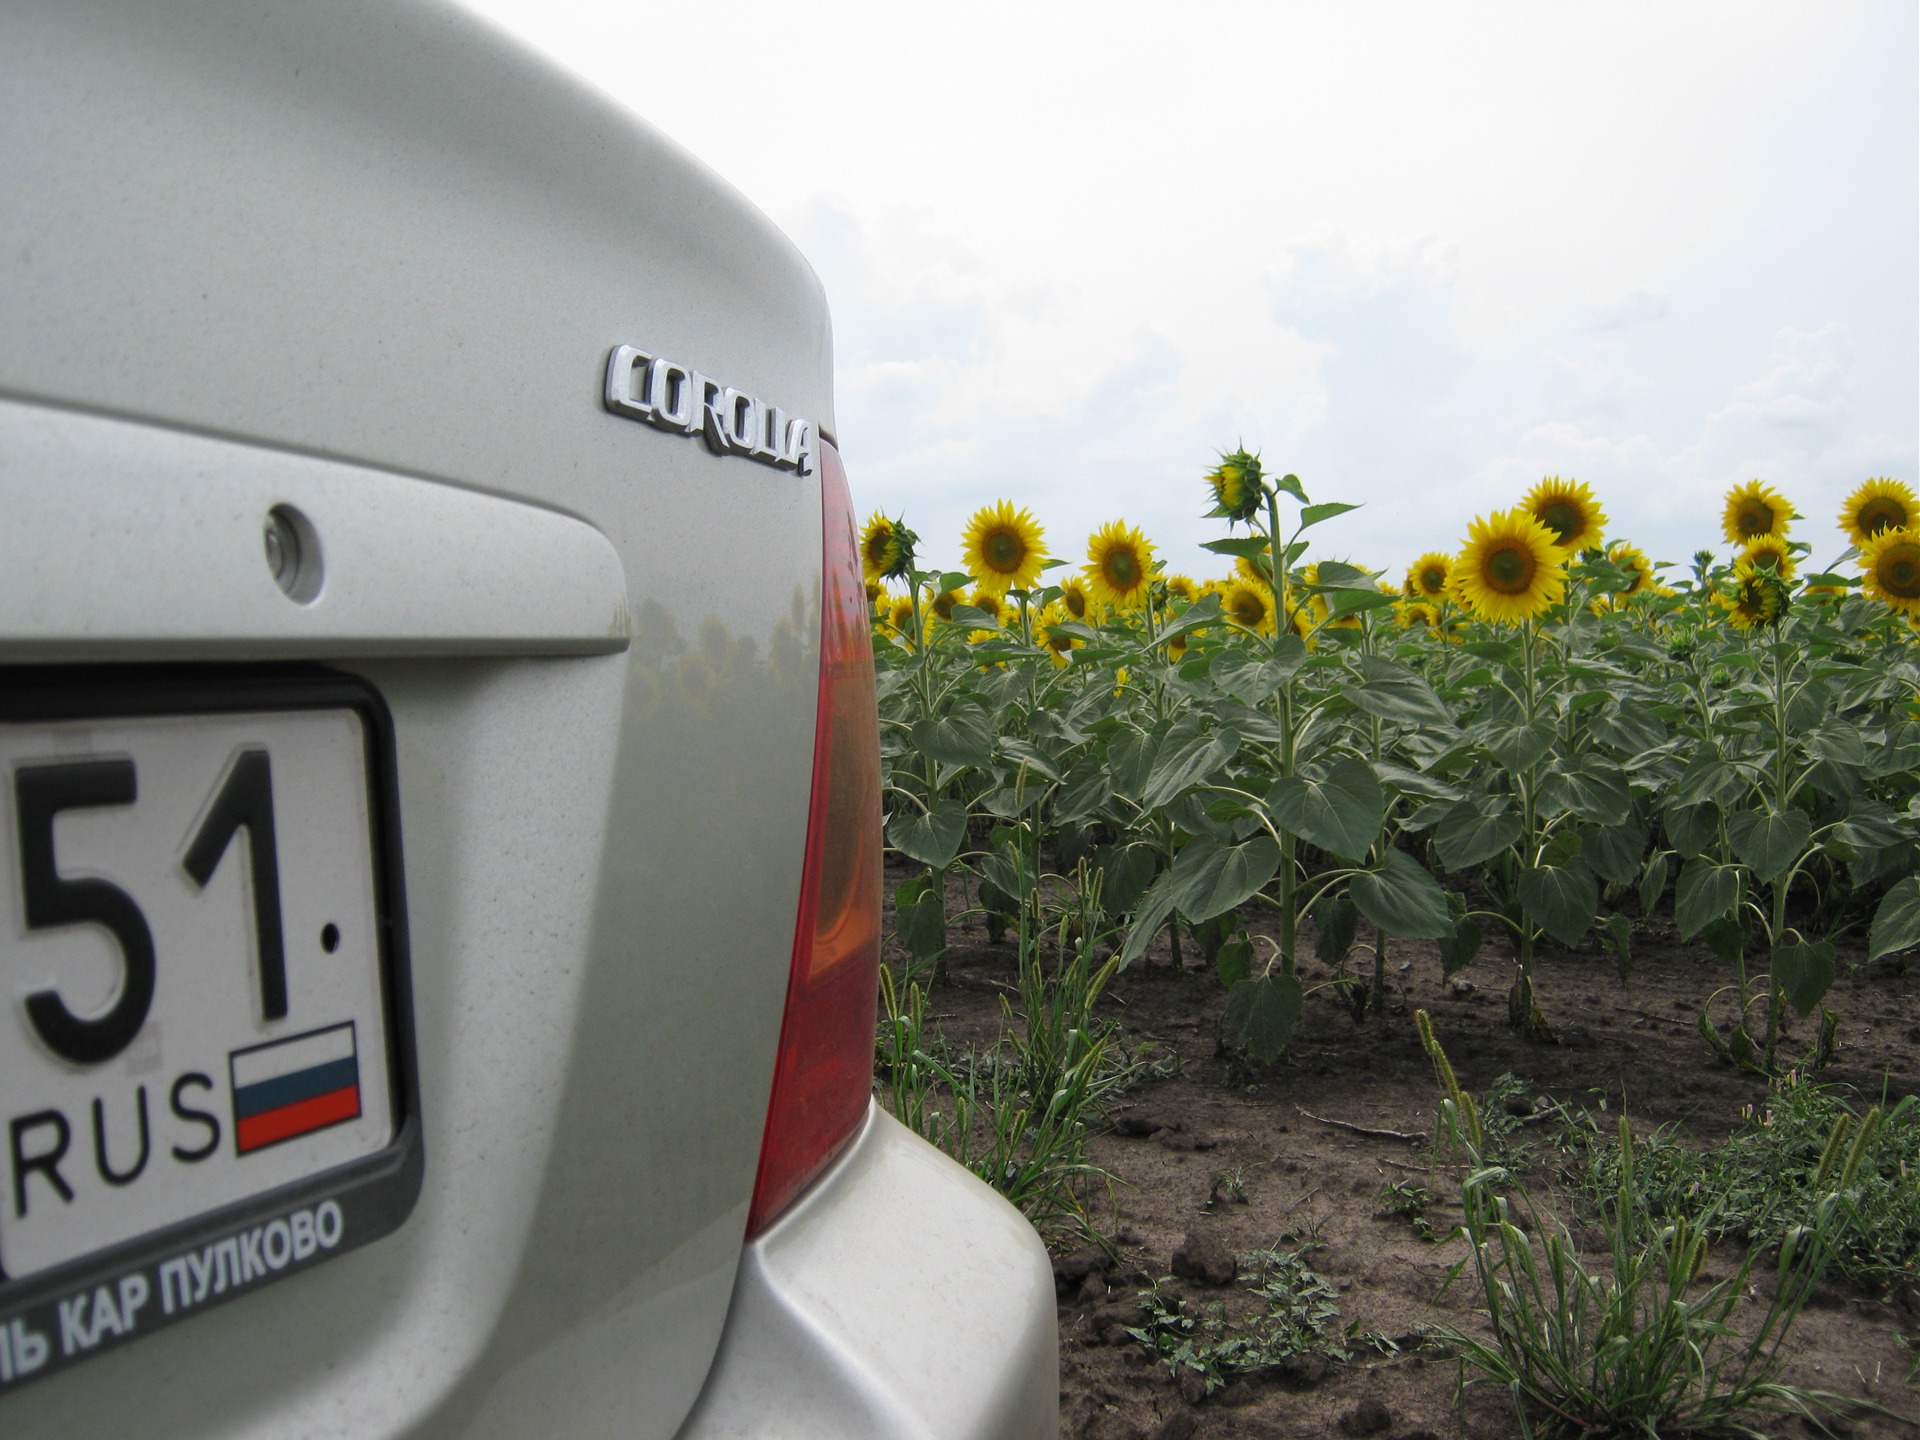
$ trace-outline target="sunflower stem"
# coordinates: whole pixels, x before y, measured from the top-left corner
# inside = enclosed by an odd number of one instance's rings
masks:
[[[1283,826],[1277,828],[1281,851],[1278,875],[1279,962],[1285,975],[1292,976],[1296,971],[1298,919],[1297,909],[1296,836]],[[1278,659],[1282,638],[1291,634],[1289,597],[1276,486],[1262,482],[1266,508],[1270,580],[1276,608],[1270,651]],[[1276,750],[1278,776],[1291,777],[1295,767],[1295,746],[1292,676],[1276,688],[1274,699],[1279,735]]]
[[[1535,1034],[1550,1033],[1534,999],[1533,968],[1536,929],[1521,900],[1519,906],[1517,976],[1510,1006],[1510,1020],[1516,1027]],[[1527,869],[1538,863],[1540,848],[1536,762],[1528,765],[1519,779],[1522,807],[1524,853],[1520,857],[1522,872],[1516,878],[1516,890]],[[1538,715],[1538,683],[1535,621],[1530,617],[1521,623],[1523,669],[1523,710],[1526,726],[1531,727]]]

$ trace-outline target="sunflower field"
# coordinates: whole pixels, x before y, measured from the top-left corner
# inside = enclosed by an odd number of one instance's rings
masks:
[[[1082,565],[1051,556],[1031,514],[1003,500],[974,515],[954,570],[921,569],[918,539],[901,520],[874,515],[861,536],[874,617],[890,847],[917,869],[895,894],[897,939],[936,976],[957,904],[1025,937],[1069,912],[1124,967],[1164,936],[1175,960],[1205,959],[1227,989],[1226,1041],[1260,1063],[1286,1052],[1309,986],[1334,986],[1358,1019],[1384,1010],[1390,956],[1459,969],[1485,950],[1511,961],[1508,1019],[1533,1037],[1553,1038],[1555,998],[1535,991],[1534,957],[1544,944],[1588,950],[1630,984],[1635,936],[1656,919],[1725,962],[1725,981],[1697,1017],[1704,1042],[1730,1061],[1770,1075],[1822,1062],[1833,1032],[1822,1003],[1840,965],[1920,944],[1920,509],[1905,483],[1869,479],[1849,499],[1819,567],[1788,499],[1757,480],[1727,495],[1722,549],[1699,551],[1682,571],[1606,534],[1603,510],[1586,485],[1548,477],[1509,510],[1473,519],[1457,548],[1424,554],[1399,578],[1318,549],[1350,505],[1311,501],[1297,476],[1267,474],[1257,456],[1237,448],[1204,475],[1221,574],[1204,580],[1166,572],[1146,535],[1117,519],[1090,536]]]

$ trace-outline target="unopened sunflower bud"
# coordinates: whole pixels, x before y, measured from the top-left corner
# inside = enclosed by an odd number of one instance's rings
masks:
[[[1248,452],[1243,447],[1222,455],[1218,466],[1206,476],[1215,498],[1215,509],[1210,513],[1234,522],[1246,522],[1259,512],[1264,496],[1261,463],[1258,456]]]

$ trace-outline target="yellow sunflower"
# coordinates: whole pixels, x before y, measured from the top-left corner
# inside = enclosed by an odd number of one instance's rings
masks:
[[[1526,494],[1521,507],[1552,534],[1561,548],[1574,552],[1598,546],[1605,527],[1605,515],[1586,484],[1570,479],[1563,481],[1556,475],[1544,478]]]
[[[1407,599],[1394,606],[1397,621],[1404,629],[1431,629],[1439,627],[1441,615],[1437,605],[1423,600]]]
[[[1251,454],[1242,447],[1230,453],[1222,454],[1220,464],[1205,476],[1215,500],[1214,515],[1238,522],[1247,521],[1258,512],[1263,498],[1261,463],[1257,455]]]
[[[1201,590],[1197,583],[1185,574],[1162,577],[1168,594],[1190,605],[1200,598]]]
[[[1838,519],[1840,525],[1855,545],[1863,547],[1875,536],[1885,530],[1915,528],[1920,519],[1920,508],[1911,489],[1905,483],[1889,478],[1871,478],[1862,483],[1847,499]]]
[[[868,578],[864,583],[866,597],[870,610],[876,610],[882,598],[886,593],[885,587],[876,579]]]
[[[1715,600],[1727,612],[1729,621],[1738,629],[1745,631],[1775,623],[1785,611],[1788,594],[1785,585],[1777,577],[1762,571],[1750,571],[1742,576],[1737,566],[1733,584],[1716,592]]]
[[[1046,558],[1042,530],[1026,508],[1016,509],[1009,500],[976,511],[963,536],[963,564],[984,589],[1000,595],[1011,589],[1030,589],[1039,576]]]
[[[893,599],[888,607],[886,624],[897,634],[904,636],[911,634],[913,625],[913,604],[910,596],[901,596]]]
[[[1729,544],[1742,545],[1760,535],[1785,535],[1794,514],[1786,499],[1756,478],[1727,492],[1723,515],[1723,532]]]
[[[1564,596],[1564,554],[1555,533],[1522,507],[1471,521],[1468,537],[1449,574],[1451,597],[1486,621],[1515,622],[1540,615]]]
[[[1223,613],[1230,621],[1258,634],[1271,635],[1275,633],[1275,601],[1272,590],[1257,581],[1237,577],[1228,581],[1222,594]]]
[[[930,585],[925,592],[925,604],[931,619],[943,622],[950,621],[955,604],[960,603],[961,597],[959,590],[949,590],[936,594]]]
[[[1270,585],[1269,563],[1272,556],[1264,551],[1257,557],[1241,556],[1235,557],[1233,576],[1257,584]]]
[[[1072,619],[1056,602],[1044,608],[1036,618],[1034,633],[1035,643],[1047,651],[1055,667],[1064,668],[1068,665],[1070,652],[1084,645],[1084,641],[1077,637],[1059,632],[1056,627]]]
[[[911,566],[914,536],[898,522],[876,511],[867,522],[861,534],[860,545],[864,577],[869,584],[890,578],[901,578]]]
[[[988,614],[997,624],[1004,625],[1008,618],[1007,607],[999,594],[987,588],[983,582],[975,588],[966,603]]]
[[[1780,535],[1767,534],[1754,537],[1744,548],[1736,563],[1736,572],[1743,566],[1750,571],[1771,570],[1783,580],[1793,579],[1797,572],[1795,561],[1787,541]]]
[[[1903,527],[1878,532],[1862,548],[1861,562],[1864,570],[1864,583],[1866,591],[1909,617],[1920,615],[1920,528]]]
[[[1317,648],[1317,639],[1311,615],[1307,607],[1297,603],[1290,603],[1286,609],[1288,631],[1303,642],[1309,650]]]
[[[1088,563],[1082,568],[1090,594],[1099,602],[1117,609],[1136,609],[1145,603],[1151,581],[1153,549],[1143,533],[1120,520],[1106,524],[1088,540]]]
[[[1657,584],[1657,578],[1652,564],[1642,550],[1626,541],[1616,541],[1606,549],[1606,556],[1610,562],[1629,576],[1631,582],[1621,594],[1631,596],[1652,593]]]
[[[1098,609],[1084,581],[1077,577],[1069,577],[1060,582],[1061,595],[1058,603],[1062,606],[1070,617],[1084,623],[1095,623]]]
[[[1409,568],[1406,579],[1406,593],[1429,602],[1438,602],[1447,594],[1447,581],[1452,561],[1450,556],[1437,552],[1428,552],[1421,555]]]

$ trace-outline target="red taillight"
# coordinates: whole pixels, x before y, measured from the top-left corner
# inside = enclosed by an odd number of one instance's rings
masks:
[[[858,551],[854,512],[838,451],[823,442],[819,448],[824,526],[820,680],[809,821],[788,993],[748,1232],[750,1237],[766,1228],[852,1135],[870,1104],[882,901],[882,834],[878,724],[868,609]]]

